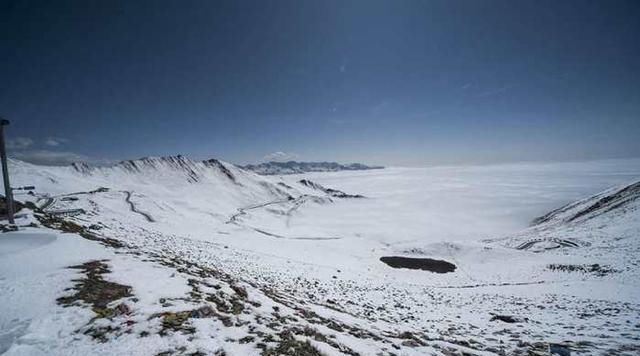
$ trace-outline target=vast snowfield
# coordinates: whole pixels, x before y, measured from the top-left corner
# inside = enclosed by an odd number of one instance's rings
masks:
[[[640,354],[640,198],[640,159],[563,163],[533,163],[485,166],[400,168],[263,177],[217,160],[196,162],[180,156],[127,161],[110,168],[36,166],[17,161],[10,162],[13,186],[36,185],[35,195],[16,195],[17,200],[36,204],[18,214],[19,231],[0,233],[0,351],[8,355],[165,354],[289,355],[346,354],[356,355],[548,354],[549,348],[580,354]],[[392,268],[379,259],[392,256],[441,260],[456,266],[452,272],[438,273],[421,269]],[[543,219],[533,220],[577,200]]]

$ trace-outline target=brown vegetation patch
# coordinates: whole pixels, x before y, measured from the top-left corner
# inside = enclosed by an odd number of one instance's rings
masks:
[[[83,264],[69,267],[73,269],[80,269],[86,276],[80,279],[74,279],[75,285],[68,289],[76,291],[72,295],[61,297],[57,299],[58,304],[65,306],[77,305],[78,302],[83,302],[91,305],[95,313],[100,317],[110,316],[117,312],[107,306],[112,302],[127,297],[131,296],[131,287],[104,280],[102,276],[110,271],[107,265],[102,261],[90,261]]]

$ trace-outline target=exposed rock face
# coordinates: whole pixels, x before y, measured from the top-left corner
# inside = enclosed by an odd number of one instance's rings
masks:
[[[188,181],[194,183],[199,181],[198,168],[196,162],[189,159],[181,155],[176,156],[158,157],[147,157],[136,160],[129,160],[123,161],[117,164],[116,167],[132,173],[141,173],[156,170],[164,170],[179,171],[185,173]]]
[[[234,182],[236,182],[236,179],[232,172],[220,161],[216,159],[210,159],[208,160],[202,161],[205,166],[217,169]]]
[[[210,173],[219,173],[235,183],[237,183],[236,175],[232,171],[240,169],[232,164],[222,162],[214,158],[203,161],[195,161],[181,155],[176,156],[156,157],[146,157],[138,159],[122,161],[115,165],[110,167],[93,167],[83,162],[74,162],[71,166],[75,171],[87,175],[94,174],[98,172],[107,173],[114,171],[122,171],[132,174],[152,175],[165,174],[176,174],[183,175],[189,183],[196,183],[202,180],[204,176]]]
[[[89,166],[87,163],[83,162],[73,162],[71,165],[73,169],[80,173],[85,174],[90,174],[93,169],[93,167]]]
[[[93,167],[85,163],[75,163],[71,165],[70,170],[74,176],[81,175],[83,179],[88,178],[96,178],[110,182],[117,182],[121,181],[135,185],[157,183],[169,188],[191,189],[185,187],[193,185],[201,185],[214,184],[221,190],[231,194],[249,196],[261,196],[273,199],[286,199],[292,196],[274,182],[229,163],[213,158],[202,161],[194,160],[181,155],[162,157],[146,157],[138,159],[122,161],[112,166]]]
[[[0,197],[0,217],[6,217],[7,215],[7,205],[6,200],[4,196]],[[13,209],[14,213],[17,212],[23,208],[24,206],[21,202],[17,201],[14,198],[13,205]]]

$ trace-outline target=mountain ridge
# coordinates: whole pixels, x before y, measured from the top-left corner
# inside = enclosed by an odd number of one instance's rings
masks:
[[[272,175],[297,174],[311,172],[325,172],[348,171],[360,170],[383,169],[383,166],[369,166],[364,164],[358,163],[341,164],[336,162],[328,162],[324,161],[320,162],[313,162],[291,161],[283,162],[271,161],[262,163],[245,165],[240,167],[246,170],[249,170],[261,175]]]

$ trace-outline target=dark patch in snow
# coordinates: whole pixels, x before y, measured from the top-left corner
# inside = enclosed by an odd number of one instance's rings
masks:
[[[588,214],[596,212],[603,213],[620,207],[640,197],[640,182],[637,182],[626,187],[610,195],[603,197],[593,204],[577,213],[568,220],[571,221]]]
[[[214,168],[218,170],[222,173],[234,183],[239,184],[233,174],[223,163],[216,159],[208,159],[210,160],[203,161],[203,164],[208,167]]]
[[[526,318],[524,319],[519,318],[509,315],[493,315],[490,319],[490,321],[501,321],[507,323],[517,323],[522,322],[527,320]]]
[[[323,354],[319,352],[316,348],[312,346],[308,340],[302,341],[295,338],[291,330],[285,330],[279,334],[280,339],[278,342],[277,346],[263,350],[261,354],[263,356],[281,356],[285,355],[298,356],[322,356]]]
[[[558,344],[551,344],[553,343],[549,344],[549,353],[550,355],[563,356],[570,356],[571,354],[571,350],[566,346]]]
[[[333,197],[340,198],[364,198],[364,196],[359,194],[348,194],[342,191],[336,189],[328,188],[307,179],[301,179],[299,183],[310,188],[321,191]]]
[[[86,175],[90,174],[93,169],[93,167],[89,166],[87,163],[83,162],[75,162],[71,163],[71,165],[74,170],[82,174]]]
[[[426,258],[417,258],[394,256],[386,256],[380,258],[380,261],[394,268],[418,269],[438,273],[442,273],[455,272],[456,266],[448,261]]]
[[[62,209],[58,210],[52,210],[48,211],[49,214],[59,216],[75,216],[79,215],[84,214],[86,213],[84,209]]]
[[[555,219],[561,215],[568,213],[570,214],[562,218],[565,221],[570,222],[582,217],[592,218],[607,212],[615,210],[624,206],[636,199],[640,198],[640,182],[637,182],[612,192],[610,191],[598,194],[590,198],[586,199],[563,206],[533,220],[532,225],[539,225]],[[581,209],[574,213],[571,213],[571,210],[576,210],[590,201],[596,201]]]
[[[291,195],[283,190],[279,188],[275,185],[264,181],[261,181],[258,183],[273,195],[280,196],[285,198],[288,200],[294,200],[295,198]]]
[[[4,197],[0,197],[0,218],[4,219],[7,215],[7,205],[6,201]],[[16,213],[20,211],[24,206],[21,202],[17,201],[14,198],[13,205],[13,209],[14,213]]]
[[[294,189],[291,186],[283,182],[278,182],[277,184],[287,189]]]
[[[90,304],[94,312],[100,317],[104,317],[116,314],[117,310],[107,307],[112,302],[127,297],[131,296],[131,287],[104,280],[103,275],[111,272],[104,261],[90,261],[83,264],[69,267],[73,269],[79,269],[85,274],[84,278],[75,280],[76,284],[70,289],[76,291],[72,295],[61,297],[57,299],[58,304],[65,306],[77,305],[77,302],[84,302]]]
[[[583,264],[584,265],[564,264],[549,264],[546,268],[552,271],[569,272],[577,272],[594,274],[600,276],[604,276],[612,273],[616,273],[620,271],[618,271],[606,265],[594,264],[589,265]]]
[[[118,240],[112,238],[101,236],[89,231],[89,229],[70,221],[63,219],[63,218],[46,213],[42,214],[34,214],[34,216],[43,226],[65,232],[78,234],[85,239],[102,243],[103,245],[115,248],[121,248],[126,246],[125,244]]]

